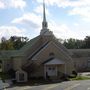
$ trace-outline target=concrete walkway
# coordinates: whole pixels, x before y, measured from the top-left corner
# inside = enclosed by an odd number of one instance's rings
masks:
[[[78,73],[78,75],[85,76],[86,77],[90,77],[90,72],[84,72],[82,73]]]
[[[90,90],[90,80],[80,80],[82,81],[78,80],[80,81],[66,81],[61,83],[49,84],[44,85],[32,86],[17,86],[10,88],[5,89],[7,90]]]
[[[3,82],[3,87],[4,89],[12,86],[12,84],[11,80],[5,80],[5,82]]]

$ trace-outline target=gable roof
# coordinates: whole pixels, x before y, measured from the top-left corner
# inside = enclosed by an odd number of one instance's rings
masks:
[[[14,57],[20,55],[19,50],[6,50],[8,51],[4,50],[2,51],[0,51],[0,59],[8,59],[12,57]]]
[[[1,50],[0,53],[0,59],[8,59],[12,57],[20,56],[24,56],[25,55],[24,51],[28,50],[29,47],[30,49],[33,45],[33,43],[34,45],[36,41],[39,40],[40,37],[38,36],[32,39],[25,45],[19,50]]]
[[[65,46],[60,43],[56,37],[54,39],[53,37],[53,42],[59,47],[63,49],[63,51],[69,55],[72,55],[72,51],[71,53]]]
[[[52,41],[49,41],[46,45],[33,56],[32,59],[33,61],[37,56],[38,58],[38,54],[39,56],[43,51],[44,50],[51,44],[52,46],[52,44],[65,55],[65,57],[69,58],[70,59],[72,58],[64,51],[63,50],[63,49],[56,45],[57,44]]]
[[[41,36],[40,35],[32,39],[19,50],[6,50],[0,51],[0,58],[4,58],[2,57],[6,58],[9,58],[19,56],[25,56],[25,52],[28,50],[31,50],[33,45],[34,45],[40,40]],[[62,45],[55,37],[52,37],[52,39],[47,41],[43,43],[42,44],[41,46],[36,49],[38,50],[33,51],[32,56],[31,54],[29,58],[32,58],[38,53],[42,50],[43,50],[44,46],[45,48],[47,44],[48,46],[49,42],[52,42],[56,44],[56,46],[62,50],[64,54],[69,55],[71,55],[68,53],[70,53],[68,49],[67,51],[67,48]],[[43,36],[42,35],[42,37],[43,37]]]
[[[27,50],[27,49],[32,47],[35,43],[36,42],[40,39],[40,36],[38,36],[32,39],[19,50]]]
[[[78,57],[76,58],[83,57],[90,57],[90,49],[68,49],[69,51],[73,53],[72,56],[73,57]]]
[[[45,42],[45,43],[41,45],[41,47],[37,49],[37,50],[32,53],[32,55],[27,59],[32,59],[38,52],[46,46],[49,42]]]
[[[55,58],[51,58],[42,63],[45,65],[49,65],[60,64],[64,64],[65,62],[59,59]]]

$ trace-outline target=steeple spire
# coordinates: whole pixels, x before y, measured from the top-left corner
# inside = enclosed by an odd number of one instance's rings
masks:
[[[48,24],[46,20],[46,16],[45,7],[45,0],[43,0],[43,17],[42,28],[40,34],[41,35],[45,35],[43,36],[49,35],[53,35],[53,34],[48,28]]]
[[[48,25],[46,20],[46,16],[45,7],[45,1],[43,0],[43,20],[42,25],[42,29],[47,29]]]
[[[45,1],[43,0],[43,21],[47,22],[46,21],[46,17],[45,8]]]

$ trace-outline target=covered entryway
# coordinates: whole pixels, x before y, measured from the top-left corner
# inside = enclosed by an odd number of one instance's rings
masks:
[[[45,79],[47,79],[49,77],[57,77],[58,75],[58,73],[60,70],[61,69],[63,68],[64,69],[60,71],[64,73],[66,72],[66,69],[65,62],[59,59],[55,58],[54,58],[50,60],[45,63],[44,64],[44,71]]]

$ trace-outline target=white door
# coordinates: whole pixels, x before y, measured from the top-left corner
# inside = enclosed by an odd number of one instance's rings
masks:
[[[48,75],[49,76],[57,76],[57,67],[55,66],[48,66],[46,67],[46,71]]]

